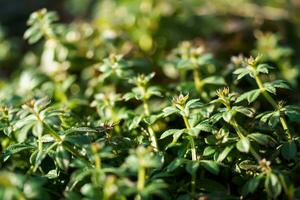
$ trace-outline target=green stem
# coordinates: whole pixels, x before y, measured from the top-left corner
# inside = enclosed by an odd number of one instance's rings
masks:
[[[243,133],[245,133],[247,136],[247,133],[243,128],[239,126],[234,117],[232,117],[231,122],[231,124],[236,131],[237,134],[240,139],[244,138],[245,137]],[[258,163],[261,159],[260,155],[256,152],[256,151],[251,145],[250,143],[250,152],[257,161]]]
[[[140,193],[144,188],[145,180],[145,173],[146,175],[145,170],[145,168],[143,167],[141,167],[138,172],[138,179],[137,188]]]
[[[154,131],[151,125],[149,125],[148,128],[148,130],[150,138],[151,144],[155,151],[158,151],[159,150],[157,142],[157,139]],[[144,112],[146,116],[150,116],[150,111],[149,106],[146,99],[144,99],[143,102]]]
[[[101,167],[101,159],[99,155],[98,156],[98,152],[96,144],[92,144],[91,146],[93,154],[94,154],[95,164],[96,169],[100,171]]]
[[[57,142],[61,142],[62,140],[62,139],[50,126],[46,123],[42,121],[42,122],[44,126],[48,131],[48,132]]]
[[[113,107],[109,105],[108,108],[112,118],[113,122],[117,122],[118,121]],[[118,124],[114,127],[117,134],[120,134],[121,130],[119,125]]]
[[[140,193],[144,190],[145,182],[146,171],[144,167],[142,165],[139,169],[138,174],[137,189],[139,194],[135,197],[135,200],[140,200],[142,199]]]
[[[196,69],[198,68],[194,68],[193,73],[193,75],[195,87],[199,93],[200,97],[206,102],[208,101],[208,98],[206,93],[203,89],[203,85],[201,79],[200,72]]]
[[[191,128],[190,124],[187,117],[185,116],[183,116],[183,118],[186,128],[189,129]]]
[[[83,162],[89,165],[90,165],[90,162],[81,154],[70,144],[66,142],[63,142],[62,144],[64,148],[76,157],[78,158]]]
[[[39,122],[42,123],[42,124],[46,129],[51,136],[58,142],[61,142],[62,140],[60,136],[46,123],[41,119],[38,113],[33,112],[33,113],[36,117]]]
[[[191,148],[191,153],[192,161],[197,161],[196,147],[195,144],[194,138],[191,136],[188,137],[190,142]],[[192,196],[194,196],[196,188],[195,185],[196,187],[196,172],[193,172],[192,175],[191,185],[192,189],[191,187],[192,192]],[[189,122],[187,117],[185,116],[183,116],[183,118],[186,128],[189,129],[191,128],[191,126]]]
[[[144,99],[143,102],[144,112],[146,116],[149,116],[150,115],[150,111],[148,103],[146,99]]]
[[[63,145],[66,150],[67,150],[75,156],[82,160],[84,162],[88,164],[89,164],[89,163],[84,156],[82,156],[76,149],[75,150],[73,146],[66,142],[63,142],[63,140],[48,124],[41,120],[41,119],[37,113],[34,113],[36,116],[39,122],[41,122],[51,136],[58,142],[62,142]]]
[[[34,113],[37,118],[39,122],[41,122],[51,136],[58,142],[62,142],[63,145],[66,150],[67,150],[75,156],[82,160],[84,162],[88,164],[90,164],[88,160],[77,151],[73,146],[66,142],[63,142],[63,140],[48,124],[41,120],[41,119],[37,113]]]
[[[42,139],[42,133],[39,133],[38,138],[38,150],[41,151],[42,151],[43,146]]]
[[[275,110],[279,110],[280,112],[280,108],[277,103],[272,97],[266,90],[264,86],[262,81],[258,75],[255,78],[257,84],[261,92],[266,99],[272,106]],[[292,137],[289,129],[284,115],[280,113],[280,121],[284,131],[286,134],[289,140],[291,140]]]
[[[194,83],[196,88],[198,91],[198,92],[202,92],[202,86],[204,85],[202,85],[199,71],[196,69],[194,69],[193,72]]]
[[[244,134],[247,135],[248,135],[247,131],[242,128],[237,122],[234,117],[235,116],[233,116],[230,121],[230,125],[234,128],[239,138],[241,139],[245,137]],[[261,159],[260,155],[256,152],[256,151],[251,145],[250,143],[250,152],[257,161],[259,164],[259,162]],[[225,101],[224,100],[224,104],[227,110],[228,111],[232,110],[231,109],[230,103],[229,103]]]

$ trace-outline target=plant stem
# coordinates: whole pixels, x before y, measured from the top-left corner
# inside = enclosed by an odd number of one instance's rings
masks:
[[[247,134],[244,129],[241,128],[243,127],[240,127],[234,118],[234,116],[231,120],[231,124],[234,128],[240,139],[244,138],[245,137],[243,133],[243,132]],[[261,159],[260,155],[256,152],[256,151],[251,145],[250,143],[250,152],[257,161],[258,163]]]
[[[48,130],[49,134],[58,142],[62,142],[63,145],[65,149],[71,153],[75,156],[82,160],[84,162],[88,164],[90,164],[88,160],[86,160],[86,158],[79,153],[73,146],[66,142],[63,142],[63,140],[48,124],[43,121],[38,117],[39,120],[42,124],[43,122],[44,127]]]
[[[138,180],[137,187],[138,191],[142,191],[144,189],[145,179],[145,173],[146,175],[145,170],[145,168],[143,167],[141,167],[138,172]]]
[[[280,111],[280,108],[277,103],[272,97],[266,90],[264,86],[262,81],[258,75],[255,78],[257,84],[261,92],[268,102],[272,105],[274,109]],[[280,113],[279,118],[280,116],[280,121],[284,131],[290,141],[292,137],[289,129],[284,115]]]
[[[70,144],[66,142],[64,142],[62,143],[64,148],[76,157],[78,158],[85,163],[89,165],[90,165],[90,162],[82,155]]]
[[[198,70],[196,69],[194,69],[193,72],[194,83],[197,90],[200,92],[202,91],[202,85],[200,77],[200,74]]]
[[[44,126],[48,131],[48,132],[57,142],[61,142],[62,140],[62,138],[50,127],[47,123],[43,122],[42,122]]]
[[[99,155],[98,154],[97,146],[96,144],[92,144],[91,147],[93,154],[94,154],[95,164],[96,169],[99,170],[101,169],[101,159]]]
[[[192,161],[197,161],[196,147],[195,144],[194,138],[191,136],[188,137],[190,142],[191,147],[190,151],[191,150]],[[192,189],[191,187],[192,192],[192,196],[194,196],[195,192],[196,180],[196,172],[193,172],[192,175],[191,185]],[[191,128],[191,126],[189,122],[187,117],[185,116],[183,116],[183,118],[186,128],[189,129]]]
[[[140,200],[142,199],[140,193],[141,192],[144,190],[145,181],[146,171],[144,167],[142,165],[139,169],[138,173],[137,188],[139,194],[135,197],[135,200]]]
[[[43,146],[42,137],[42,133],[39,133],[38,138],[38,150],[41,151],[42,151]]]
[[[203,85],[201,81],[200,74],[197,68],[194,68],[193,73],[193,75],[195,87],[199,93],[200,97],[206,102],[208,101],[208,98],[206,93],[203,89]]]
[[[117,122],[118,122],[115,112],[113,106],[110,105],[108,101],[108,109],[110,113],[112,120],[114,123]],[[118,135],[119,135],[121,131],[120,127],[118,124],[114,127],[116,132]]]
[[[146,116],[149,116],[150,115],[150,111],[148,103],[146,99],[144,99],[143,102],[144,112]]]
[[[156,137],[155,133],[151,125],[149,125],[148,128],[147,127],[150,137],[151,144],[155,151],[158,151],[159,150]],[[146,116],[150,116],[150,111],[148,103],[146,99],[144,99],[143,102],[144,112]]]

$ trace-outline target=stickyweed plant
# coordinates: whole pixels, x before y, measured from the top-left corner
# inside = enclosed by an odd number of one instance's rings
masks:
[[[229,65],[225,46],[221,56],[209,39],[201,39],[206,49],[198,45],[199,38],[193,38],[189,41],[182,42],[182,33],[165,39],[163,30],[184,25],[182,20],[191,15],[196,2],[178,4],[167,1],[158,2],[145,0],[140,2],[134,1],[127,8],[124,2],[104,1],[100,5],[111,5],[108,9],[117,8],[119,12],[111,13],[117,18],[106,20],[108,13],[102,13],[100,19],[94,23],[78,21],[67,24],[59,23],[57,14],[43,9],[30,15],[24,38],[34,45],[32,52],[25,55],[19,71],[8,81],[0,81],[0,148],[1,152],[0,189],[0,199],[11,200],[20,199],[69,199],[138,200],[175,199],[179,200],[202,199],[283,199],[293,200],[300,198],[299,175],[300,166],[299,141],[300,108],[298,104],[297,74],[287,76],[282,64],[287,62],[289,71],[295,70],[289,49],[284,49],[273,36],[260,36],[253,54],[265,53],[261,56],[245,58],[241,55],[233,57]],[[168,16],[177,16],[169,22]],[[126,20],[119,16],[130,16]],[[158,26],[165,23],[164,29]],[[271,45],[273,52],[268,50]],[[287,82],[281,78],[288,78]],[[151,14],[155,10],[153,18]]]
[[[161,94],[158,87],[152,86],[148,87],[149,83],[150,80],[154,77],[154,73],[153,73],[146,76],[142,74],[143,75],[138,75],[138,76],[131,79],[129,79],[129,83],[133,84],[137,87],[132,88],[132,92],[127,93],[122,97],[127,101],[133,98],[142,101],[143,107],[144,115],[140,116],[136,116],[133,120],[133,126],[137,126],[144,117],[144,119],[151,117],[150,114],[151,116],[149,105],[149,99],[153,96],[161,96]],[[150,119],[150,120],[144,122],[146,122],[148,127],[147,127],[152,147],[156,150],[158,150],[157,138],[153,129],[151,126],[155,121]]]
[[[212,75],[211,73],[217,70],[213,63],[212,55],[203,51],[205,51],[203,46],[195,47],[189,42],[185,41],[180,44],[177,48],[172,51],[175,57],[174,62],[180,74],[180,78],[186,83],[189,76],[188,72],[192,72],[192,76],[195,88],[198,93],[204,102],[208,102],[208,95],[205,89],[205,85],[224,85],[225,82],[222,76],[216,75]]]
[[[205,168],[206,168],[214,173],[218,173],[219,169],[217,164],[214,161],[200,160],[198,155],[197,157],[197,149],[195,140],[198,136],[201,130],[206,130],[206,131],[210,128],[208,124],[204,122],[200,122],[199,124],[194,124],[189,121],[190,115],[192,109],[201,106],[201,104],[198,99],[193,99],[188,101],[189,95],[185,96],[181,94],[173,99],[173,107],[168,107],[163,110],[165,116],[173,114],[179,114],[184,122],[185,126],[185,129],[170,129],[166,131],[161,135],[161,139],[171,135],[173,136],[173,141],[169,146],[176,144],[178,139],[182,136],[189,141],[187,150],[191,155],[191,162],[187,162],[187,171],[191,174],[192,178],[191,183],[191,190],[192,198],[195,194],[196,186],[196,174],[199,164],[203,164]]]

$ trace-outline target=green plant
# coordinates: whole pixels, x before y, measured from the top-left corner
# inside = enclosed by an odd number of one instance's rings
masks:
[[[181,20],[192,17],[198,3],[194,0],[179,4],[172,1],[100,1],[99,6],[108,5],[108,11],[118,9],[113,13],[102,13],[92,22],[77,21],[67,24],[60,23],[56,13],[43,9],[33,13],[28,20],[29,27],[23,37],[31,43],[37,43],[32,53],[27,53],[20,64],[21,68],[10,81],[0,81],[0,136],[1,142],[0,199],[73,199],[134,200],[173,199],[183,200],[196,199],[286,199],[291,200],[300,198],[299,176],[300,160],[299,148],[300,110],[298,103],[297,72],[291,76],[284,71],[298,71],[292,66],[291,49],[279,45],[277,35],[255,33],[258,38],[256,49],[246,53],[263,55],[254,57],[234,56],[229,64],[227,54],[221,57],[210,43],[198,38],[182,42],[182,35],[189,34],[180,32],[163,41],[163,32],[174,27],[186,27]],[[212,9],[222,9],[212,4],[202,2]],[[5,41],[0,34],[0,45],[6,45]],[[7,49],[0,59],[6,61]],[[220,45],[228,54],[226,45]],[[288,63],[286,67],[282,67],[282,63]],[[219,1],[219,5],[228,5]]]

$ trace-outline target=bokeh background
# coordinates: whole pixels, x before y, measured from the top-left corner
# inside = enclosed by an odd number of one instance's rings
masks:
[[[204,44],[215,56],[221,63],[228,63],[231,56],[241,53],[245,55],[253,54],[254,50],[267,55],[269,61],[277,63],[288,57],[289,63],[281,64],[286,66],[283,70],[288,81],[296,86],[298,82],[298,66],[300,62],[299,54],[300,50],[300,0],[294,0],[183,0],[60,0],[0,0],[0,77],[4,80],[11,78],[16,71],[20,70],[25,55],[29,52],[38,49],[39,45],[30,45],[22,38],[27,27],[26,22],[30,14],[34,11],[43,8],[57,12],[61,23],[72,24],[77,27],[87,22],[99,31],[102,39],[113,40],[114,47],[118,49],[119,53],[125,54],[132,53],[137,57],[146,58],[152,67],[159,65],[158,61],[180,42],[184,40],[189,40],[195,43]],[[87,63],[82,63],[81,68],[85,67]]]

